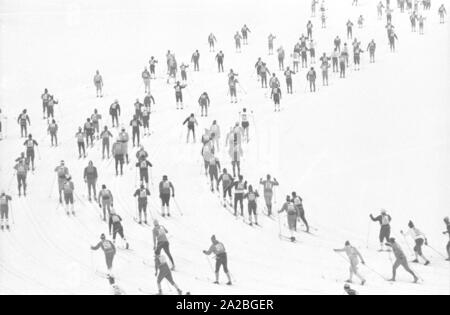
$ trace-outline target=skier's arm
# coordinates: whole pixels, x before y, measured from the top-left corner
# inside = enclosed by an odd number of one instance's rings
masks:
[[[87,178],[87,168],[84,169],[84,173],[83,177],[86,182]]]
[[[189,122],[190,117],[189,117],[183,122],[183,126],[184,125]]]
[[[108,222],[109,233],[111,236],[111,232],[112,226],[113,225],[111,215]]]
[[[172,191],[172,197],[176,196],[175,195],[175,191],[174,187],[172,183],[170,183],[170,188]]]
[[[342,249],[334,249],[334,251],[339,253],[342,252],[346,252],[346,249],[344,248]]]
[[[207,250],[205,250],[202,252],[206,255],[211,255],[213,253],[214,249],[214,245],[210,245],[212,246]]]
[[[363,257],[359,251],[360,250],[358,250],[355,248],[356,253],[360,259],[362,264],[365,264],[365,261]]]
[[[100,242],[95,246],[91,246],[91,250],[98,250],[100,248],[102,243]]]
[[[26,119],[29,125],[31,125],[31,122],[29,117],[27,114]]]

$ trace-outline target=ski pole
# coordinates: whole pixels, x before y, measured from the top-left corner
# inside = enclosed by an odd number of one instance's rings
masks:
[[[215,274],[212,264],[208,256],[206,254],[205,257],[208,262],[208,264],[213,274]]]
[[[281,221],[280,214],[278,211],[278,220],[279,234],[280,239],[282,234],[282,230]]]
[[[179,206],[179,205],[176,199],[174,197],[174,202],[177,210],[182,217],[183,215],[183,213],[180,207]]]
[[[428,245],[426,246],[428,247],[436,253],[440,255],[441,257],[446,258],[447,258],[447,257],[437,250],[432,247]]]
[[[407,249],[408,247],[410,253],[414,253],[412,249],[411,248],[411,247],[408,242],[405,235],[402,233],[401,233],[403,237],[404,241],[407,246]]]
[[[366,264],[363,265],[368,269],[368,270],[377,275],[381,278],[387,281],[387,279],[382,275],[378,272]]]

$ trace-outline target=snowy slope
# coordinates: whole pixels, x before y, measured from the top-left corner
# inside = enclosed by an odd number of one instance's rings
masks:
[[[377,224],[369,224],[368,215],[386,207],[393,217],[394,233],[407,253],[409,248],[399,233],[412,218],[428,236],[430,245],[444,254],[447,240],[441,233],[444,229],[442,218],[448,214],[450,165],[449,130],[449,24],[439,25],[436,2],[426,15],[425,36],[410,33],[408,15],[395,11],[394,20],[399,38],[397,53],[391,54],[387,46],[385,22],[376,20],[376,1],[360,1],[360,8],[351,8],[351,1],[327,1],[328,28],[322,31],[318,17],[314,19],[317,53],[331,52],[332,39],[338,34],[345,39],[345,24],[349,17],[355,22],[360,13],[366,17],[366,28],[353,30],[364,47],[373,37],[378,44],[377,63],[369,65],[367,53],[362,56],[362,69],[341,80],[332,74],[328,88],[319,87],[318,94],[305,93],[305,69],[294,77],[294,95],[283,96],[281,113],[273,114],[273,104],[256,82],[253,66],[259,56],[268,61],[269,69],[277,69],[276,57],[266,55],[268,33],[276,34],[275,48],[282,44],[289,53],[310,18],[310,1],[140,1],[128,1],[126,5],[117,1],[72,1],[70,5],[50,0],[36,2],[7,0],[0,3],[0,70],[0,104],[8,118],[8,138],[0,142],[0,186],[13,194],[14,225],[12,233],[0,233],[0,294],[18,293],[105,294],[109,290],[107,282],[94,273],[104,268],[103,253],[88,251],[107,227],[98,219],[99,208],[87,202],[82,172],[88,161],[93,160],[100,173],[99,184],[106,183],[115,195],[117,210],[124,220],[124,226],[133,252],[119,252],[115,262],[115,272],[119,283],[127,293],[139,294],[139,288],[157,292],[152,270],[142,260],[152,260],[151,228],[138,226],[132,219],[137,209],[132,194],[136,186],[135,170],[127,166],[123,179],[114,177],[113,163],[102,162],[99,145],[89,151],[87,160],[78,160],[74,135],[78,126],[97,108],[107,118],[110,103],[117,98],[125,110],[120,123],[128,124],[136,97],[142,98],[144,88],[139,76],[151,55],[161,60],[157,70],[163,78],[166,50],[175,52],[178,62],[188,62],[195,48],[201,52],[201,73],[188,72],[189,85],[184,94],[188,108],[184,112],[175,111],[173,90],[162,77],[151,85],[157,103],[150,123],[155,134],[143,141],[154,165],[151,210],[153,217],[159,217],[156,185],[166,173],[174,184],[183,216],[173,207],[174,218],[162,221],[170,233],[171,247],[178,269],[174,276],[181,288],[197,294],[340,294],[348,270],[346,262],[331,250],[349,240],[360,248],[369,266],[385,277],[390,277],[391,262],[388,253],[377,253]],[[244,106],[254,111],[250,143],[244,147],[243,175],[253,185],[269,172],[282,183],[277,192],[278,208],[286,195],[296,190],[302,197],[308,216],[318,235],[298,234],[299,243],[292,244],[278,239],[279,222],[261,217],[262,228],[250,228],[221,207],[216,196],[211,194],[201,170],[200,145],[185,144],[185,129],[180,124],[192,112],[198,113],[197,98],[205,90],[212,100],[211,117],[199,120],[201,131],[217,119],[224,133],[233,125]],[[432,266],[412,266],[425,281],[422,285],[411,285],[409,276],[400,269],[397,283],[393,286],[366,268],[360,268],[368,280],[368,286],[356,289],[364,294],[450,294],[450,267],[438,254],[425,248]],[[29,177],[29,197],[17,200],[11,162],[22,150],[15,118],[24,107],[31,111],[31,132],[40,144],[41,159],[37,160],[37,172]],[[212,233],[224,243],[229,254],[230,268],[236,284],[232,288],[210,284],[213,275],[207,260],[201,252],[209,246]],[[67,218],[57,203],[56,189],[52,190],[53,170],[61,159],[65,160],[75,181],[77,218]],[[225,70],[235,69],[247,94],[239,93],[240,104],[229,104],[225,74],[217,74],[213,53],[208,53],[207,36],[212,31],[225,55]],[[53,149],[46,134],[46,122],[41,119],[40,95],[46,86],[60,102],[56,114],[60,129],[60,147]],[[242,54],[235,54],[232,36],[245,22],[250,28],[249,46],[244,46]],[[96,69],[101,70],[105,83],[105,97],[97,100],[91,82]],[[222,150],[219,157],[226,168],[231,168],[226,151]],[[278,74],[284,91],[283,73]]]

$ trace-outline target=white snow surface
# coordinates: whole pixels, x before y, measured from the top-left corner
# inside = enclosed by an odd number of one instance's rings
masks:
[[[144,89],[140,75],[151,55],[159,59],[158,79],[152,82],[152,91],[157,103],[151,118],[152,136],[142,141],[154,166],[150,210],[169,231],[172,252],[177,266],[174,278],[181,288],[194,294],[342,294],[343,281],[348,277],[348,264],[331,250],[349,240],[360,249],[368,265],[386,278],[391,276],[390,254],[378,252],[378,224],[369,222],[369,215],[385,207],[393,217],[393,233],[411,259],[412,254],[400,233],[410,219],[427,234],[430,245],[444,254],[448,240],[442,218],[449,214],[450,195],[449,98],[449,23],[439,24],[437,9],[441,2],[433,1],[432,11],[426,11],[425,36],[410,32],[408,15],[395,8],[394,21],[399,39],[397,53],[389,53],[384,20],[377,21],[376,1],[362,0],[357,8],[351,6],[351,1],[327,1],[328,28],[321,30],[319,15],[313,19],[318,58],[324,52],[331,53],[333,39],[339,34],[345,43],[345,24],[350,17],[355,24],[354,32],[364,49],[373,37],[378,44],[376,64],[369,64],[368,53],[363,53],[361,72],[350,70],[345,81],[330,73],[330,87],[322,87],[318,62],[318,94],[305,93],[305,69],[294,77],[294,95],[283,95],[281,113],[274,113],[272,102],[260,88],[254,73],[254,64],[260,55],[274,71],[278,68],[276,56],[267,56],[267,36],[271,33],[277,36],[275,49],[282,45],[289,55],[310,17],[310,0],[274,1],[248,0],[206,1],[194,0],[108,1],[4,0],[0,2],[0,103],[7,120],[8,138],[0,142],[0,186],[13,195],[14,224],[10,233],[0,233],[0,294],[108,294],[110,289],[106,280],[95,275],[95,270],[105,270],[103,253],[88,250],[108,228],[99,219],[99,208],[86,200],[87,190],[82,178],[84,168],[91,159],[99,170],[99,185],[106,183],[114,194],[116,209],[124,220],[123,224],[133,252],[119,251],[115,261],[114,273],[120,286],[129,294],[141,294],[139,288],[157,292],[153,268],[143,264],[143,260],[153,260],[151,229],[135,224],[136,203],[132,195],[136,187],[135,170],[127,166],[123,177],[116,178],[113,163],[101,160],[100,143],[88,151],[87,160],[79,160],[74,133],[96,107],[104,117],[103,123],[111,124],[107,109],[114,99],[119,99],[123,112],[120,123],[128,125],[134,110],[132,105],[138,96],[142,101]],[[222,208],[216,196],[211,193],[201,169],[200,144],[186,144],[183,120],[192,112],[199,115],[197,100],[202,91],[208,91],[212,102],[209,118],[199,118],[199,133],[217,119],[223,134],[236,122],[239,113],[245,106],[254,112],[250,143],[244,146],[243,173],[251,185],[258,186],[259,179],[270,173],[280,181],[275,209],[280,209],[285,196],[296,190],[303,198],[307,215],[318,236],[298,233],[298,243],[282,242],[278,236],[278,223],[260,215],[261,228],[251,228]],[[431,266],[411,265],[424,281],[421,285],[412,284],[410,275],[399,268],[397,283],[391,284],[363,266],[361,271],[368,281],[365,287],[354,285],[359,294],[450,294],[450,267],[441,256],[426,246],[425,253],[431,260]],[[13,178],[13,161],[23,150],[16,118],[23,108],[28,108],[32,122],[30,130],[40,145],[36,172],[28,177],[29,189],[27,198],[17,198],[16,182]],[[176,112],[173,88],[165,83],[165,53],[169,49],[175,53],[178,62],[189,62],[193,51],[199,48],[201,73],[188,70],[189,83],[184,93],[187,110]],[[214,277],[202,250],[209,248],[212,233],[226,245],[235,286],[214,285],[208,280]],[[77,218],[68,218],[57,204],[57,189],[51,190],[55,168],[61,159],[65,160],[75,183]],[[59,102],[56,108],[60,146],[52,149],[41,112],[40,96],[47,87]],[[157,185],[165,173],[175,185],[177,201],[185,215],[172,208],[173,219],[160,219]],[[226,75],[231,67],[236,71],[247,94],[238,91],[239,104],[229,104]],[[218,39],[217,48],[225,52],[225,74],[217,74],[214,53],[208,52],[207,37],[212,31]],[[249,46],[243,46],[241,55],[234,52],[233,34],[245,23],[250,27]],[[97,68],[103,76],[105,98],[96,98],[92,79]],[[224,166],[231,170],[228,154],[221,149],[219,157]],[[364,28],[358,30],[356,20],[361,13],[366,19]],[[176,292],[165,283],[162,288],[168,295]],[[282,87],[285,93],[284,75],[277,71]],[[281,216],[283,231],[286,236],[285,216]],[[265,209],[260,199],[259,213]]]

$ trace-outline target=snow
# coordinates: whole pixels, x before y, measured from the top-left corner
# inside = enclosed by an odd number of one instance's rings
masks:
[[[318,55],[331,52],[332,41],[338,33],[344,41],[346,21],[363,14],[366,20],[364,29],[354,28],[354,36],[361,40],[363,49],[373,37],[378,44],[376,64],[368,64],[368,54],[363,54],[361,72],[350,71],[346,80],[330,75],[330,87],[322,87],[319,78],[317,94],[305,93],[305,69],[294,77],[294,95],[283,95],[281,113],[273,113],[273,104],[256,82],[253,65],[260,55],[274,71],[278,68],[276,56],[267,56],[267,36],[271,33],[277,36],[275,49],[282,45],[289,53],[310,18],[310,1],[201,1],[197,0],[107,1],[4,0],[0,5],[0,103],[8,121],[8,138],[0,142],[0,186],[13,194],[14,223],[11,233],[0,233],[0,294],[105,294],[109,292],[108,282],[95,274],[96,269],[104,271],[104,254],[88,250],[107,228],[99,219],[99,208],[87,201],[82,171],[92,159],[100,172],[99,184],[107,184],[114,194],[116,209],[121,216],[133,252],[118,251],[114,271],[119,285],[129,294],[141,294],[139,288],[157,292],[153,269],[142,262],[153,260],[151,229],[135,224],[136,205],[132,195],[136,187],[135,170],[126,166],[124,178],[115,178],[113,163],[102,161],[99,144],[88,150],[87,160],[78,160],[75,136],[76,129],[97,108],[109,126],[108,108],[114,99],[119,99],[124,113],[120,123],[127,124],[131,118],[134,100],[145,96],[140,74],[152,55],[160,60],[156,73],[164,78],[166,50],[175,52],[178,62],[189,62],[193,50],[200,49],[200,74],[188,70],[189,85],[184,94],[187,110],[175,111],[173,90],[162,77],[152,83],[152,91],[157,103],[151,121],[152,136],[143,141],[154,167],[150,208],[153,216],[158,217],[159,205],[157,185],[163,175],[168,175],[174,185],[183,216],[172,206],[173,218],[160,220],[170,233],[171,248],[177,267],[174,277],[181,288],[196,294],[341,294],[348,267],[346,262],[332,251],[349,240],[360,249],[369,266],[388,279],[391,274],[390,254],[377,252],[378,225],[369,221],[369,215],[385,207],[393,217],[393,232],[406,252],[412,254],[399,232],[411,218],[427,235],[430,245],[444,255],[448,236],[444,236],[443,216],[448,215],[450,166],[449,127],[449,23],[439,24],[436,1],[426,15],[425,36],[410,32],[408,14],[393,13],[399,39],[397,53],[389,53],[383,21],[376,20],[376,1],[362,0],[358,8],[351,7],[351,1],[327,1],[327,29],[321,30],[319,16],[313,19]],[[244,106],[254,112],[250,143],[244,146],[243,174],[254,187],[269,172],[280,181],[276,209],[280,208],[285,196],[296,190],[303,198],[307,217],[316,229],[317,237],[299,232],[297,244],[281,241],[278,236],[279,223],[260,216],[262,228],[250,228],[221,207],[217,197],[211,194],[201,168],[200,145],[186,144],[183,120],[192,112],[199,114],[197,99],[206,90],[212,101],[211,118],[199,118],[200,132],[216,118],[224,135],[237,119]],[[354,286],[362,294],[450,294],[450,270],[448,262],[429,248],[424,248],[432,266],[412,265],[424,281],[421,285],[410,284],[410,276],[399,268],[398,283],[392,285],[365,267],[360,268],[369,283],[364,287]],[[39,143],[40,156],[35,174],[29,176],[29,196],[25,199],[17,199],[12,161],[23,149],[15,119],[23,108],[28,108],[32,121],[31,132]],[[217,286],[210,283],[214,276],[202,250],[209,248],[212,233],[226,245],[235,286]],[[67,218],[62,208],[58,208],[53,169],[64,159],[75,181],[77,218]],[[45,87],[57,97],[56,116],[60,128],[58,149],[52,148],[41,113],[40,95]],[[234,69],[248,94],[238,92],[240,104],[230,104],[227,94],[226,74],[230,68]],[[217,48],[225,52],[225,74],[216,74],[215,53],[208,53],[207,36],[212,31],[218,39]],[[234,52],[233,35],[245,23],[250,27],[249,46],[243,46],[242,55]],[[91,79],[98,68],[103,76],[105,97],[97,100]],[[232,169],[225,149],[218,156],[227,169]],[[165,284],[162,289],[171,294],[176,292]],[[285,92],[283,74],[277,72]],[[285,220],[282,216],[281,223],[286,235]],[[259,212],[264,209],[260,199]]]

